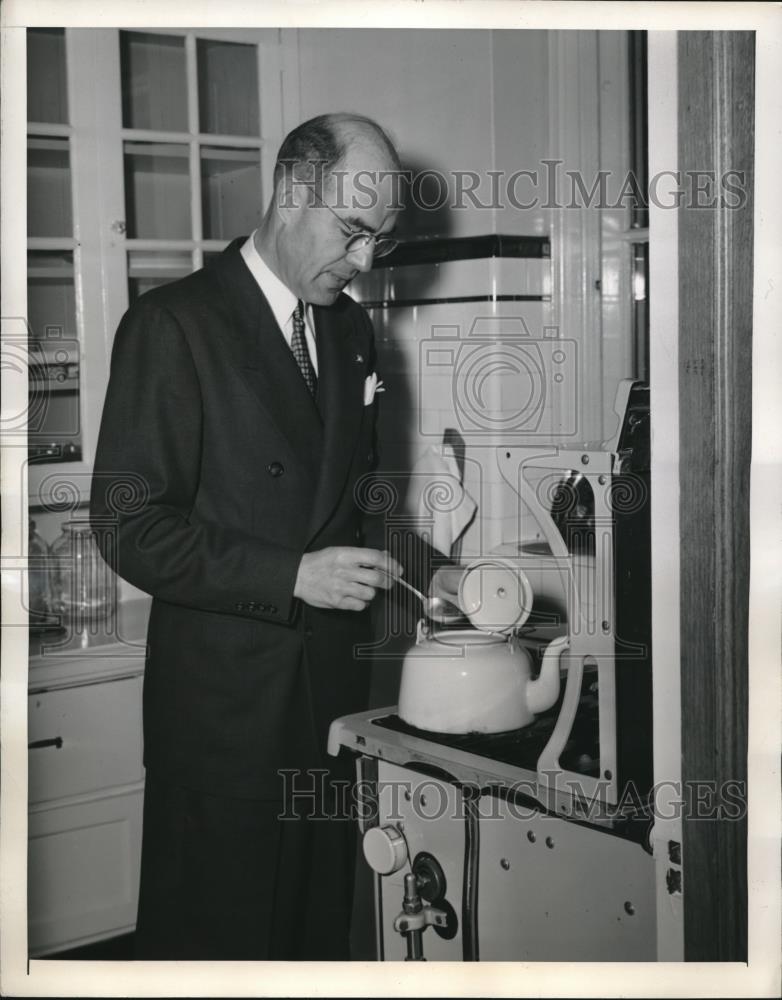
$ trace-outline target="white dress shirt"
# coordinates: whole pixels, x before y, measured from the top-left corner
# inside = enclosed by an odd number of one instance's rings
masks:
[[[293,315],[298,299],[294,294],[272,271],[258,252],[254,242],[254,232],[243,245],[240,251],[243,258],[269,304],[289,347],[291,347],[293,332]],[[318,375],[318,361],[311,305],[305,305],[304,313],[305,323],[305,338],[314,370]]]

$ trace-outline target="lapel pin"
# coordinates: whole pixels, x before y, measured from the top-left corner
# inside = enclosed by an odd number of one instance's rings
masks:
[[[363,363],[364,360],[363,355],[359,354],[358,353],[355,357],[355,362],[358,363]]]

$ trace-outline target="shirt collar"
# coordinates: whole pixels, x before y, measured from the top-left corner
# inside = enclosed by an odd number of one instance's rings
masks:
[[[284,332],[298,301],[296,296],[291,291],[270,268],[260,255],[255,245],[255,231],[242,246],[240,252],[250,271],[268,302],[280,329]]]

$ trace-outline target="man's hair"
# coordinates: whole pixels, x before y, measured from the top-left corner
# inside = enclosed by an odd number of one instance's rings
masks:
[[[389,136],[377,122],[363,115],[342,112],[317,116],[299,125],[286,136],[279,150],[274,171],[274,189],[293,170],[298,179],[314,183],[319,187],[326,176],[338,166],[345,156],[352,141],[368,131],[387,154],[395,170],[402,170],[398,154]]]

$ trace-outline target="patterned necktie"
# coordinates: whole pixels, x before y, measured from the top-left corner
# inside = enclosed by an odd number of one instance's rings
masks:
[[[305,337],[305,326],[302,300],[298,300],[293,315],[293,332],[291,344],[292,351],[310,393],[314,396],[317,388],[317,377],[311,359]]]

